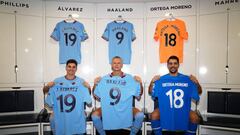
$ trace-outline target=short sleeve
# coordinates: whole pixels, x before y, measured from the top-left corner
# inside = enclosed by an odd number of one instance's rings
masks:
[[[46,105],[50,108],[52,108],[54,104],[53,99],[54,94],[53,89],[54,88],[50,88],[50,89],[47,96],[45,100],[45,105]]]
[[[136,38],[135,30],[133,24],[131,24],[131,36],[132,34],[131,38],[132,36],[131,40],[134,41]]]
[[[104,40],[109,41],[109,24],[108,24],[105,29],[103,34],[102,37]]]
[[[91,104],[92,100],[88,90],[87,88],[83,86],[84,97],[82,98],[84,98],[84,102],[88,103],[86,104]]]
[[[182,27],[181,25],[182,28],[181,33],[181,37],[186,40],[188,39],[188,33],[186,29],[185,23],[183,21],[182,23]]]
[[[200,99],[198,92],[198,90],[196,84],[191,81],[191,98],[197,101]]]
[[[160,33],[159,22],[156,26],[154,36],[154,40],[157,41],[160,39]]]
[[[81,24],[81,29],[80,33],[81,41],[86,41],[84,40],[88,39],[88,35],[83,24]]]
[[[60,39],[60,29],[59,22],[55,27],[50,37],[56,41],[59,41]]]

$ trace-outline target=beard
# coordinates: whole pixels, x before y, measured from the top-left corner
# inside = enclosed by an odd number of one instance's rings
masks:
[[[172,68],[169,69],[169,72],[172,74],[174,74],[178,72],[177,68],[172,67]]]

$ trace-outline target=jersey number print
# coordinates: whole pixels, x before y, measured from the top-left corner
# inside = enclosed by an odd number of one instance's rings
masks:
[[[121,97],[121,93],[120,89],[115,87],[115,88],[110,89],[110,90],[109,94],[111,99],[116,100],[112,102],[110,102],[110,105],[115,105],[119,103]]]
[[[170,107],[171,108],[175,107],[174,108],[178,109],[182,108],[184,104],[184,99],[183,101],[184,94],[183,90],[179,89],[174,90],[174,92],[171,88],[167,93],[166,91],[166,95],[169,97]]]
[[[57,101],[58,99],[60,103],[60,111],[63,112],[65,111],[66,112],[68,113],[73,111],[76,105],[76,99],[74,95],[70,94],[67,95],[63,97],[63,95],[59,95],[61,96],[57,97]],[[63,104],[67,105],[65,106],[71,107],[69,109],[65,109],[64,111],[64,106]]]

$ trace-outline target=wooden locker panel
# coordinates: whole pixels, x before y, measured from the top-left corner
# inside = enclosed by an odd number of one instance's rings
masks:
[[[239,25],[240,19],[240,11],[229,12],[229,35],[228,42],[229,46],[228,59],[229,70],[228,75],[228,84],[240,84],[240,71],[239,73],[240,66],[240,62],[239,64],[238,59],[240,56],[240,52],[239,54],[240,48],[240,29]]]
[[[43,82],[43,54],[42,50],[43,46],[43,25],[42,17],[33,16],[17,15],[17,20],[16,18],[17,26],[17,32],[16,30],[17,38],[17,63],[19,70],[17,73],[17,82],[20,83],[39,83]]]
[[[219,14],[201,15],[199,19],[200,20],[199,37],[199,78],[201,83],[212,84],[225,84],[226,82],[226,77],[225,68],[227,60],[226,61],[227,55],[227,13],[217,13]]]
[[[178,18],[184,21],[185,23],[188,34],[188,40],[184,40],[184,46],[183,59],[183,63],[180,65],[179,72],[181,72],[188,75],[192,74],[196,76],[196,58],[197,40],[196,36],[197,32],[197,17],[195,16],[186,16],[188,17],[184,17]]]
[[[0,39],[1,43],[0,48],[0,65],[1,69],[0,76],[0,83],[15,83],[16,81],[16,76],[14,68],[15,64],[15,19],[14,15],[10,14],[8,14],[0,13],[0,19],[1,17],[0,26],[1,31],[0,34]]]
[[[149,83],[154,75],[158,75],[158,74],[162,75],[168,73],[168,70],[165,64],[160,64],[159,61],[159,40],[157,43],[154,39],[154,34],[156,26],[158,22],[164,19],[165,18],[148,18],[146,21],[146,34],[145,55],[146,62],[145,67],[145,71],[146,73],[145,78],[148,84],[150,84]]]
[[[111,19],[98,19],[96,22],[96,35],[95,40],[96,38],[95,51],[95,72],[96,76],[102,76],[106,74],[111,72],[111,68],[109,63],[108,50],[108,42],[106,41],[102,38],[102,34],[103,34],[106,27],[108,23],[112,21]]]

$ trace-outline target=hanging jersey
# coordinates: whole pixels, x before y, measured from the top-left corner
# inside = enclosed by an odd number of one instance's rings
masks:
[[[130,64],[131,60],[131,55],[132,51],[131,48],[132,40],[133,42],[136,38],[134,30],[133,24],[126,21],[122,22],[118,22],[114,21],[112,22],[107,24],[107,26],[102,36],[102,38],[109,42],[108,52],[109,56],[109,63],[111,63],[113,57],[118,56],[122,58],[124,64]]]
[[[133,96],[139,97],[140,95],[140,84],[136,82],[132,76],[127,74],[126,74],[121,77],[122,76],[115,76],[107,75],[103,77],[99,83],[94,91],[94,95],[100,99],[101,103],[102,116],[103,124],[103,128],[106,130],[111,130],[125,128],[132,126],[133,115],[132,110],[132,106]]]
[[[166,63],[169,57],[173,55],[177,56],[181,64],[183,61],[183,42],[184,38],[186,41],[188,38],[188,34],[186,30],[185,24],[182,20],[176,19],[172,21],[166,20],[165,20],[158,22],[158,23],[155,30],[154,38],[157,42],[158,40],[160,41],[159,54],[160,59],[160,63]]]
[[[156,81],[153,90],[153,97],[157,97],[158,99],[159,105],[159,109],[161,116],[161,125],[163,129],[171,131],[186,131],[188,128],[189,116],[191,105],[191,99],[193,99],[197,101],[199,100],[199,96],[197,90],[197,86],[190,80],[189,76],[184,75],[179,73],[178,76],[171,76],[168,74],[163,76],[162,75],[160,79]]]
[[[63,77],[57,79],[57,83],[51,88],[45,101],[45,103],[48,107],[53,108],[54,116],[54,121],[56,132],[57,135],[67,135],[78,134],[82,134],[86,132],[86,117],[84,111],[84,104],[85,102],[89,104],[91,103],[91,97],[87,88],[83,86],[81,82],[78,80],[81,78],[77,78],[73,80],[67,80]]]
[[[81,62],[81,42],[87,39],[88,37],[83,24],[77,21],[71,22],[62,21],[58,23],[57,24],[54,29],[54,30],[51,35],[51,36],[54,40],[59,41],[59,63],[61,64],[65,64],[67,60],[71,59],[75,59],[78,63],[79,65]]]

